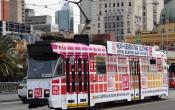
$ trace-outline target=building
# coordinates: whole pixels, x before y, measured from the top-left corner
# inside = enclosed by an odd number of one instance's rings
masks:
[[[143,11],[143,15],[142,13],[143,17],[142,21],[143,23],[143,31],[156,31],[156,25],[159,23],[161,12],[164,7],[164,0],[143,0],[143,9],[142,7]]]
[[[59,28],[57,24],[52,24],[52,16],[47,15],[37,16],[30,16],[31,14],[29,16],[27,15],[25,19],[25,23],[33,26],[33,28],[34,32],[38,33],[49,32],[59,32]]]
[[[24,23],[25,21],[25,0],[11,0],[9,1],[10,5],[9,8],[10,6],[10,14],[9,21],[19,23]]]
[[[46,15],[42,15],[40,16],[26,16],[25,20],[25,24],[35,25],[44,24],[52,24],[52,16]]]
[[[144,33],[140,35],[141,41],[142,44],[145,45],[154,46],[158,46],[162,51],[163,49],[166,54],[167,52],[168,62],[169,64],[174,63],[175,63],[175,39],[174,35],[175,37],[175,31],[174,33],[170,33],[166,35],[163,35],[159,33],[154,34],[150,33]],[[136,41],[136,40],[135,36],[127,36],[126,38],[128,43],[135,43]]]
[[[97,7],[99,3],[98,4],[98,0],[92,0],[94,1],[90,0],[83,0],[80,4],[80,6],[87,17],[89,21],[90,19],[90,23],[87,27],[87,29],[90,29],[85,33],[90,34],[97,34],[97,23],[96,25],[98,12],[97,9],[98,9]],[[80,25],[81,23],[79,30],[80,28],[79,33],[82,31],[82,28],[83,30],[82,26],[85,26],[86,20],[86,19],[82,12],[80,12]]]
[[[74,29],[73,20],[74,22],[73,17],[73,8],[68,4],[64,4],[64,5],[61,10],[57,11],[56,10],[55,17],[55,23],[59,25],[59,30],[63,32],[74,32]]]
[[[156,25],[159,21],[159,17],[161,12],[162,7],[163,9],[164,0],[117,0],[99,0],[95,1],[94,0],[93,3],[89,3],[89,4],[85,2],[84,3],[83,5],[86,6],[85,13],[87,13],[88,16],[92,16],[92,22],[96,23],[93,25],[91,25],[91,27],[92,29],[94,25],[95,26],[95,31],[96,29],[97,33],[113,33],[115,34],[118,41],[123,41],[125,36],[132,35],[134,35],[144,30],[145,31],[151,31],[154,29],[155,23]],[[88,15],[88,12],[90,12],[90,9],[87,8],[91,6],[87,6],[92,4],[96,4],[96,9],[91,12],[95,13],[95,15]],[[91,2],[93,1],[88,0]]]
[[[57,24],[40,24],[38,25],[33,25],[33,30],[45,32],[59,32],[59,28]]]
[[[5,21],[0,21],[0,35],[16,34],[21,33],[29,33],[27,34],[33,33],[33,29],[31,25],[27,25],[22,23],[18,23]]]
[[[34,9],[30,9],[29,8],[25,9],[25,18],[28,17],[35,16],[35,12]]]
[[[3,21],[9,21],[9,0],[0,0],[0,20]]]

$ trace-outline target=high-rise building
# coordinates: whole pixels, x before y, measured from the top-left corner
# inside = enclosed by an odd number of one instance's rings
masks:
[[[24,23],[25,21],[25,0],[11,0],[9,1],[10,3],[10,19],[8,19],[12,22],[20,23]]]
[[[81,2],[81,6],[85,6],[87,7],[83,8],[85,13],[88,17],[90,16],[91,23],[93,23],[93,25],[91,25],[91,29],[96,30],[96,33],[101,33],[99,34],[108,33],[114,33],[118,40],[120,41],[124,40],[124,37],[130,35],[134,35],[141,31],[152,31],[154,28],[155,24],[157,24],[159,20],[161,10],[163,9],[164,5],[164,0],[92,0],[88,0],[88,4],[87,1]],[[94,7],[95,5],[96,9],[90,8],[88,7]],[[93,13],[93,15],[88,15],[88,13]],[[82,15],[80,20],[83,19]],[[95,27],[95,29],[92,28]]]
[[[35,12],[34,9],[32,9],[26,8],[25,11],[25,18],[28,17],[35,16]]]
[[[97,10],[98,9],[97,7],[99,3],[98,4],[98,0],[92,0],[94,1],[90,0],[83,0],[80,4],[80,6],[90,22],[88,26],[88,30],[89,29],[87,32],[92,34],[96,34],[97,32],[97,23],[96,25],[97,19],[97,15],[99,14]],[[82,12],[80,12],[80,24],[83,24],[79,26],[83,26],[84,23],[85,25],[86,19]],[[79,31],[81,31],[80,29]]]
[[[64,4],[64,5],[61,10],[57,11],[56,10],[55,17],[55,23],[59,25],[59,27],[60,31],[65,32],[73,32],[74,31],[73,18],[73,8],[68,4]]]
[[[143,31],[155,31],[156,29],[156,25],[159,23],[161,12],[164,7],[164,0],[143,0],[143,12],[142,17],[143,15],[142,23],[143,21],[143,25],[142,28],[143,26]]]
[[[9,21],[9,0],[0,0],[0,20],[5,21]]]

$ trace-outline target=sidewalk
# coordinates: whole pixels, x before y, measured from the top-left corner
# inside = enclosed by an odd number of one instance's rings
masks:
[[[18,94],[0,94],[0,103],[3,102],[8,102],[15,101],[19,101],[21,99],[18,98]]]

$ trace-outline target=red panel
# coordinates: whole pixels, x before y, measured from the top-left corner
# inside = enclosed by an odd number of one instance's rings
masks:
[[[59,86],[52,86],[52,95],[59,95]]]
[[[59,83],[59,79],[54,79],[56,80],[52,80],[52,84],[56,84]]]
[[[103,92],[103,84],[98,85],[100,86],[100,90],[98,91]]]
[[[104,82],[107,82],[107,75],[104,75]]]
[[[61,79],[61,83],[66,83],[66,78],[62,78],[64,79]]]
[[[104,92],[107,92],[107,84],[104,84]]]
[[[99,92],[98,87],[100,85],[96,84],[95,85],[95,91],[96,93]]]
[[[35,98],[41,98],[42,96],[42,88],[35,88],[34,90],[34,94]]]
[[[66,85],[62,85],[61,88],[61,94],[66,94]]]
[[[91,93],[92,93],[96,92],[94,90],[94,84],[91,84]]]

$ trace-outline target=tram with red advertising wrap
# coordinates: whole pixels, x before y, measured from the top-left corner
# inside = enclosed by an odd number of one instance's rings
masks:
[[[129,101],[138,100],[142,100],[148,97],[159,97],[163,95],[168,96],[168,79],[166,59],[166,55],[162,52],[157,50],[153,47],[142,45],[133,44],[118,42],[107,41],[106,45],[89,44],[85,44],[81,42],[72,43],[64,42],[37,42],[34,44],[28,45],[28,57],[27,88],[28,94],[27,96],[29,105],[33,102],[48,104],[50,108],[57,109],[64,109],[85,107],[89,108],[102,103],[114,101],[120,101],[125,100]]]

